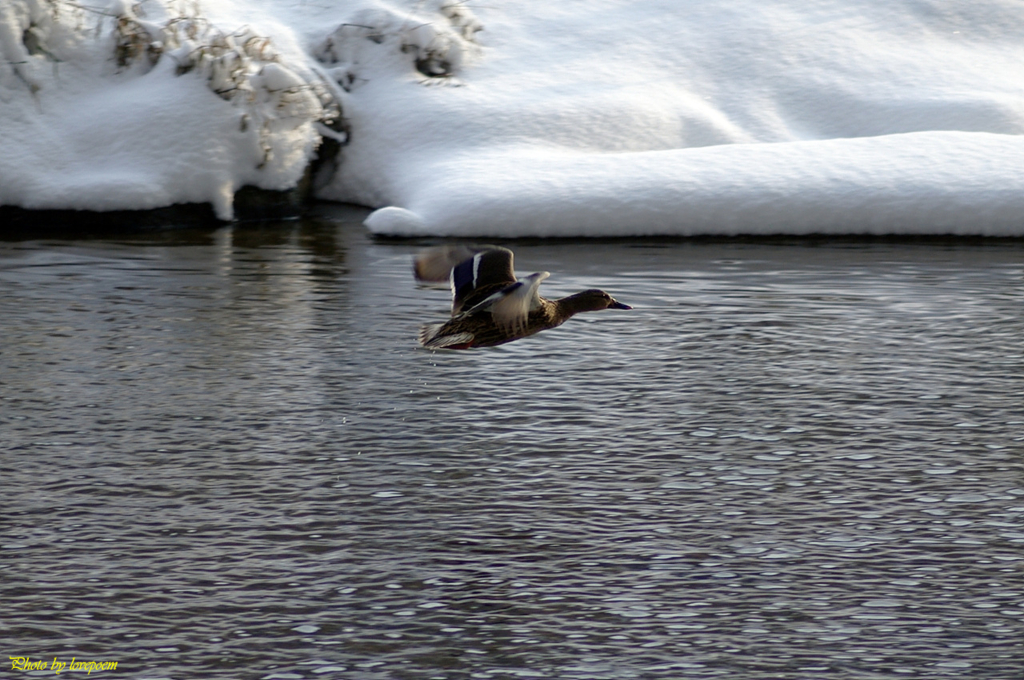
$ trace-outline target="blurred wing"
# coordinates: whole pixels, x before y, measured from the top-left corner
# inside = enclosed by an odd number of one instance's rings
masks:
[[[444,245],[425,249],[416,254],[414,261],[414,272],[416,280],[428,282],[448,282],[452,269],[459,263],[471,258],[483,248],[458,244],[454,245]]]

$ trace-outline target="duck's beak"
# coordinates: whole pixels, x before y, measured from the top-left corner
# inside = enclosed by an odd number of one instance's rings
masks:
[[[632,307],[623,303],[613,300],[612,304],[609,305],[609,308],[628,310],[632,309]]]

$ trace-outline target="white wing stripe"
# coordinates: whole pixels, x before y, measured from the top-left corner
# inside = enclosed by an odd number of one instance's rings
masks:
[[[477,288],[480,262],[483,256],[486,251],[475,254],[473,258],[473,271],[472,286],[474,290]]]

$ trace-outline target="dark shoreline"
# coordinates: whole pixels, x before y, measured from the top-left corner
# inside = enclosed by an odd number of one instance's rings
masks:
[[[233,221],[219,220],[210,204],[178,204],[154,209],[109,211],[29,209],[13,206],[0,205],[0,240],[26,240],[52,238],[81,239],[179,229],[215,229],[235,224],[288,221],[309,218],[338,219],[343,212],[345,221],[351,220],[353,211],[373,211],[364,206],[323,201],[304,201],[296,190],[277,192],[244,187],[236,195],[235,209],[236,217]],[[872,233],[844,234],[818,232],[805,234],[757,234],[673,236],[663,235],[616,237],[586,237],[587,242],[632,244],[637,247],[656,247],[661,244],[691,243],[696,244],[736,243],[814,246],[854,246],[876,244],[917,244],[935,246],[995,245],[1016,246],[1024,245],[1024,236],[997,236],[942,234],[876,234]],[[384,242],[432,244],[453,242],[564,243],[584,240],[579,237],[517,237],[501,238],[413,237],[369,235],[372,240]]]
[[[270,191],[247,186],[237,190],[234,199],[235,220],[225,221],[218,218],[212,206],[207,203],[178,204],[147,210],[92,211],[88,210],[58,209],[33,210],[15,206],[0,205],[0,239],[9,240],[62,237],[75,238],[179,228],[217,228],[233,223],[289,220],[304,217],[309,203],[301,190]]]

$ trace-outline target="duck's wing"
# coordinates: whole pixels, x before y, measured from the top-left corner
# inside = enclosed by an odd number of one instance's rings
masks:
[[[463,261],[471,258],[477,253],[490,248],[490,246],[472,246],[461,244],[449,244],[424,249],[417,253],[414,259],[414,272],[416,280],[427,282],[448,282],[453,268]]]
[[[508,249],[496,246],[472,246],[460,244],[450,244],[425,249],[419,252],[414,259],[414,272],[417,280],[427,282],[449,281],[453,296],[452,315],[456,315],[464,309],[475,305],[483,299],[516,282],[513,266],[513,253]]]
[[[489,294],[473,306],[466,309],[464,314],[468,316],[484,311],[489,311],[495,324],[503,330],[514,336],[523,335],[527,328],[529,313],[541,305],[539,291],[540,283],[551,275],[547,272],[538,272]]]
[[[452,316],[456,315],[469,308],[476,306],[483,300],[517,283],[513,268],[513,252],[505,248],[493,247],[475,253],[472,257],[464,260],[453,267],[451,271],[450,280],[453,295]]]

